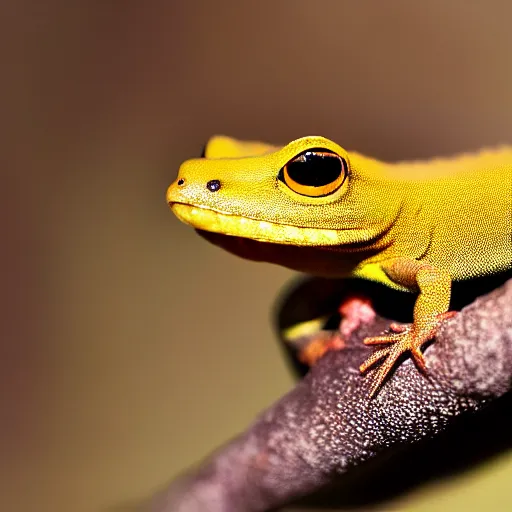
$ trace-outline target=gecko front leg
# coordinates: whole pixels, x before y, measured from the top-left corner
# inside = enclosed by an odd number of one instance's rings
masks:
[[[406,287],[420,290],[414,308],[413,324],[409,326],[391,325],[392,333],[380,336],[367,338],[363,342],[368,345],[390,344],[390,346],[377,350],[360,366],[360,371],[364,372],[381,360],[385,358],[377,372],[370,391],[370,398],[376,393],[400,356],[409,350],[419,368],[425,371],[426,367],[421,348],[425,343],[435,337],[438,328],[442,321],[454,315],[454,312],[448,312],[451,292],[451,278],[449,274],[429,264],[415,260],[404,258],[395,258],[382,263],[382,269],[391,280]]]

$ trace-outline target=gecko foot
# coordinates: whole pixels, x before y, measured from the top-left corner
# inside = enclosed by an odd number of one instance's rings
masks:
[[[339,350],[345,347],[345,341],[337,334],[326,333],[325,335],[320,334],[310,341],[299,351],[298,358],[305,365],[312,366],[327,352],[335,350]]]
[[[367,338],[362,342],[366,345],[371,345],[390,344],[390,346],[375,351],[360,367],[360,372],[365,372],[381,360],[385,358],[381,366],[378,370],[372,383],[370,391],[370,398],[374,396],[401,355],[409,350],[416,364],[421,371],[426,372],[427,370],[425,360],[421,348],[426,342],[435,337],[436,332],[440,324],[445,320],[454,316],[456,312],[450,311],[439,315],[429,326],[418,331],[413,324],[409,326],[394,323],[390,325],[391,334]]]
[[[353,294],[345,298],[339,306],[338,311],[342,317],[337,334],[325,334],[319,333],[300,350],[298,357],[301,362],[310,366],[314,365],[325,353],[335,350],[339,350],[345,347],[345,340],[349,339],[353,332],[363,324],[372,322],[376,315],[369,298],[362,296]]]

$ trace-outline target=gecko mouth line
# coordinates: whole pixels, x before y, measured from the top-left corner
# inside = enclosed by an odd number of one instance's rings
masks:
[[[341,230],[301,227],[258,220],[231,214],[227,214],[210,209],[177,202],[170,202],[169,205],[176,216],[183,222],[199,230],[208,231],[225,235],[251,239],[258,241],[288,245],[309,246],[336,246],[347,243],[350,236],[350,243],[366,242],[372,239],[382,231],[373,234],[365,230],[360,230],[353,228]]]

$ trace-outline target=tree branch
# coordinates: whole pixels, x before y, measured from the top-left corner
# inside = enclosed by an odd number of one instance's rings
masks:
[[[368,397],[373,371],[363,378],[358,369],[370,351],[361,342],[364,337],[381,333],[390,323],[381,317],[355,331],[344,350],[327,353],[297,385],[293,390],[264,412],[246,431],[219,450],[197,471],[175,482],[155,499],[152,510],[156,512],[256,512],[270,510],[330,486],[330,505],[338,499],[341,505],[357,502],[357,497],[347,498],[347,477],[362,474],[366,481],[365,493],[372,495],[372,488],[380,485],[367,476],[395,456],[409,473],[421,473],[419,456],[429,459],[428,451],[421,442],[441,437],[449,427],[481,421],[475,413],[506,393],[512,382],[512,279],[506,284],[474,302],[440,328],[436,342],[425,350],[429,376],[421,374],[410,359],[404,361],[375,397],[369,401]],[[404,452],[416,451],[415,462],[401,458]],[[480,438],[471,440],[468,451],[475,451],[474,446],[486,441]]]

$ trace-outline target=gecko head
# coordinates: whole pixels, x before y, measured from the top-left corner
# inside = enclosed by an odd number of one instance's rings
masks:
[[[180,220],[200,230],[266,242],[304,246],[327,246],[363,241],[366,234],[359,230],[357,210],[352,206],[351,193],[351,181],[353,177],[348,152],[332,141],[320,136],[310,136],[295,140],[283,147],[278,147],[256,142],[242,142],[226,137],[214,137],[207,143],[203,158],[188,160],[181,165],[178,176],[167,192],[167,202]]]

